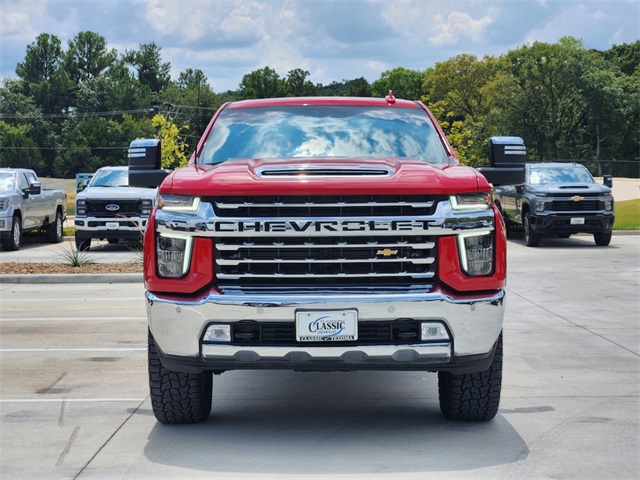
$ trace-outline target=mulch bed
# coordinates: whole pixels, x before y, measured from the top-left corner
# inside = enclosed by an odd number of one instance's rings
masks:
[[[7,262],[5,263],[0,263],[0,274],[93,274],[108,274],[131,273],[142,273],[143,269],[143,264],[138,262],[122,263],[97,263],[81,266],[83,267],[75,267],[62,263],[33,263]]]

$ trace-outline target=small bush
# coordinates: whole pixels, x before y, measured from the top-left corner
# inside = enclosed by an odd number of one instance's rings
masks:
[[[70,266],[79,268],[84,266],[89,265],[95,264],[95,262],[89,258],[86,252],[82,252],[76,249],[70,244],[68,244],[68,247],[61,247],[59,254],[65,261],[64,263]]]

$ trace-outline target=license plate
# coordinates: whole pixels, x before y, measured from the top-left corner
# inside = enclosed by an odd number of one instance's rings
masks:
[[[572,217],[570,221],[570,224],[573,225],[584,225],[585,221],[585,218],[581,217]]]
[[[341,310],[296,311],[296,332],[297,340],[301,342],[324,341],[354,341],[358,339],[357,318],[357,310],[353,309]]]
[[[119,223],[117,222],[106,222],[106,226],[107,230],[118,230],[119,228]]]

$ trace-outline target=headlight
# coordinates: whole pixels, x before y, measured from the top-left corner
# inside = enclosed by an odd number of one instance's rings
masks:
[[[87,210],[86,199],[77,199],[76,202],[76,208],[75,215],[78,216],[86,216],[87,214]]]
[[[536,202],[536,212],[542,212],[544,211],[546,206],[546,202],[542,200],[537,199]]]
[[[604,204],[605,210],[612,211],[613,209],[613,198],[608,198],[604,200]]]
[[[469,275],[474,276],[487,275],[491,273],[493,269],[493,232],[480,232],[482,233],[464,234],[458,235],[458,245],[462,269]]]
[[[492,196],[490,192],[485,192],[481,193],[474,193],[455,195],[450,196],[450,202],[453,210],[460,211],[481,211],[490,208],[493,204]]]
[[[184,276],[188,271],[190,262],[193,238],[189,236],[169,235],[159,235],[157,239],[157,259],[158,275],[162,277],[176,278]]]
[[[0,211],[3,211],[8,209],[9,203],[9,199],[7,198],[0,198]]]
[[[159,194],[157,200],[158,208],[163,210],[177,212],[194,214],[199,210],[200,204],[200,198],[191,196],[175,195]]]

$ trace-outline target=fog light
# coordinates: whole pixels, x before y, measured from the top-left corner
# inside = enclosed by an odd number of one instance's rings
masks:
[[[449,340],[450,338],[448,334],[446,329],[443,324],[432,322],[426,323],[421,323],[421,341],[428,341]]]
[[[193,238],[169,235],[159,235],[157,242],[157,258],[158,274],[163,277],[177,278],[182,276],[187,273],[190,262],[191,249]]]
[[[204,337],[204,341],[215,342],[231,342],[231,329],[230,325],[212,325],[207,328]]]
[[[473,276],[486,275],[491,273],[493,268],[493,236],[491,232],[485,232],[480,234],[462,234],[458,236],[458,244],[460,252],[461,266],[466,273]]]

